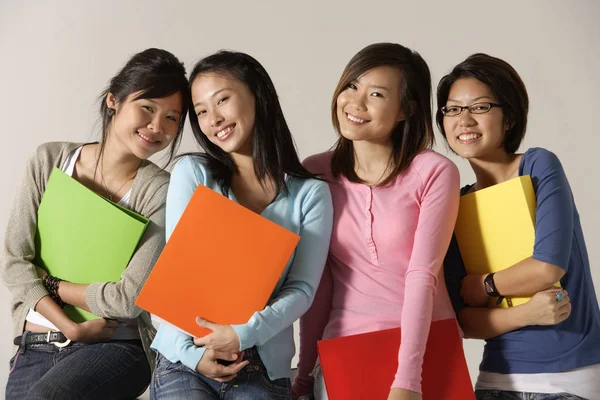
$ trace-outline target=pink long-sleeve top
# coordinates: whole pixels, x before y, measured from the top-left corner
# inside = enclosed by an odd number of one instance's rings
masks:
[[[431,321],[456,318],[443,279],[442,262],[447,251],[457,216],[459,201],[459,174],[455,165],[447,158],[433,151],[427,150],[416,156],[408,168],[389,185],[376,187],[350,182],[345,178],[333,179],[330,165],[331,151],[309,157],[304,163],[311,172],[320,173],[329,181],[334,207],[334,224],[327,265],[317,294],[311,308],[300,320],[300,359],[297,378],[294,384],[295,393],[307,393],[313,380],[308,375],[314,366],[317,358],[316,341],[401,326],[401,345],[398,357],[399,366],[392,386],[421,393],[421,379],[422,363]]]

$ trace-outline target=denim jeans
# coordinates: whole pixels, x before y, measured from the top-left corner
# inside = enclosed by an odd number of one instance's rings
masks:
[[[10,372],[6,388],[6,400],[41,400],[58,399],[62,400],[97,399],[107,400],[112,399],[132,399],[142,394],[149,384],[151,373],[149,364],[140,341],[112,341],[93,344],[73,343],[61,349],[50,343],[27,345],[21,345],[15,355],[10,361]],[[30,332],[26,331],[23,338]]]
[[[580,397],[566,393],[542,394],[544,393],[530,393],[494,390],[475,390],[476,400],[586,400]]]
[[[222,383],[211,379],[187,367],[179,362],[172,363],[159,353],[157,360],[157,365],[153,375],[150,390],[150,398],[158,400],[176,400],[180,399],[191,400],[274,400],[292,399],[290,379],[286,378],[277,379],[273,381],[269,379],[267,372],[255,348],[244,351],[244,358],[250,361],[248,365],[242,369],[232,381]]]

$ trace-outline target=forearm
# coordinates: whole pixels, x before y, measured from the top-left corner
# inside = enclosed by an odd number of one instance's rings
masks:
[[[45,317],[70,339],[73,340],[73,336],[77,328],[77,324],[70,319],[64,312],[49,296],[45,296],[35,305],[35,310]]]
[[[401,322],[401,344],[398,357],[398,367],[392,388],[404,389],[421,393],[421,376],[423,359],[432,319],[433,301],[437,282],[434,276],[425,271],[414,271],[407,274]]]
[[[517,307],[507,308],[468,307],[463,308],[458,315],[459,322],[466,338],[481,339],[488,339],[523,327],[528,324],[525,320],[522,305]]]
[[[494,280],[497,289],[500,294],[504,296],[525,296],[533,294],[546,289],[553,285],[561,279],[565,272],[563,269],[551,264],[536,260],[530,257],[504,270],[495,273]]]
[[[59,284],[58,293],[63,302],[80,308],[90,312],[92,312],[86,302],[86,292],[88,285],[86,284],[78,284],[62,281]]]

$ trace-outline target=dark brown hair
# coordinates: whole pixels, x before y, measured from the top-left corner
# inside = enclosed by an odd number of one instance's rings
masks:
[[[440,108],[446,105],[451,87],[458,80],[464,78],[474,78],[488,86],[501,106],[505,120],[512,126],[506,132],[503,143],[504,150],[509,154],[516,153],[525,135],[526,130],[529,101],[526,87],[515,69],[504,60],[481,53],[477,53],[470,56],[465,60],[454,67],[451,73],[443,77],[438,84],[437,93],[437,100],[436,123],[445,139],[446,135],[443,125],[444,116]]]
[[[429,68],[423,59],[418,53],[398,44],[392,43],[377,43],[368,46],[358,52],[349,62],[345,68],[334,92],[331,106],[332,120],[339,137],[334,149],[331,164],[332,172],[335,177],[343,176],[353,182],[362,182],[355,172],[355,158],[352,140],[342,137],[337,114],[337,100],[339,95],[348,88],[349,84],[371,69],[383,66],[397,68],[402,76],[400,87],[400,101],[406,115],[406,119],[398,124],[392,133],[393,152],[390,161],[392,165],[392,171],[380,185],[387,185],[408,167],[416,155],[424,150],[432,147],[434,140],[432,125],[431,98],[431,80]]]

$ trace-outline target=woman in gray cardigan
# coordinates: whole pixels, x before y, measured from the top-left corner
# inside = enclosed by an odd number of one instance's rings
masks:
[[[10,362],[10,373],[6,389],[6,399],[122,399],[135,397],[144,391],[149,383],[151,371],[150,360],[145,353],[154,334],[149,316],[133,303],[164,245],[164,213],[169,174],[146,159],[167,147],[172,158],[180,141],[189,102],[184,65],[169,52],[158,49],[148,49],[133,56],[101,95],[102,140],[98,143],[47,143],[39,146],[36,153],[29,161],[9,218],[0,267],[2,278],[12,295],[11,309],[14,325],[14,344],[19,348]],[[150,219],[149,225],[119,282],[97,282],[89,284],[74,284],[49,275],[33,263],[36,257],[35,237],[38,208],[51,172],[55,166],[95,192]],[[65,303],[90,311],[101,318],[81,323],[72,322],[61,307]]]

